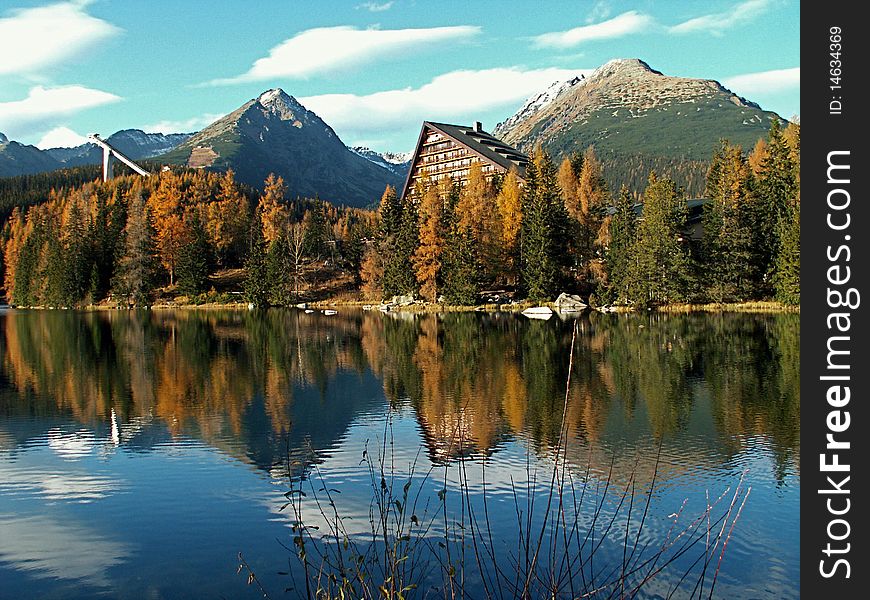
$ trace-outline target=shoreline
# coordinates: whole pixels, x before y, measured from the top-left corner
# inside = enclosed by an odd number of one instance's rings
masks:
[[[576,312],[595,312],[603,314],[643,314],[653,313],[676,314],[703,313],[800,313],[800,305],[789,305],[774,301],[748,301],[750,302],[693,304],[687,303],[663,305],[645,310],[636,310],[630,307],[621,306],[602,308],[588,307]],[[405,305],[390,306],[389,312],[398,312],[416,314],[429,314],[467,312],[507,313],[519,313],[528,308],[539,306],[549,307],[557,314],[554,302],[544,302],[538,303],[526,301],[513,304],[452,305],[417,302]],[[200,304],[174,303],[161,303],[140,307],[124,307],[105,304],[91,304],[80,307],[8,306],[3,308],[18,310],[38,310],[53,311],[57,310],[92,311],[154,310],[253,310],[248,303],[240,302],[231,303],[204,303]],[[331,300],[327,299],[304,303],[307,308],[321,310],[340,308],[352,308],[361,309],[368,305],[374,312],[382,304],[357,300]],[[297,305],[269,307],[289,309],[297,308]]]

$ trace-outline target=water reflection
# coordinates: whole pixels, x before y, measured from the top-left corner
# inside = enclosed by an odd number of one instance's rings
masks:
[[[463,455],[492,455],[510,439],[526,439],[539,454],[548,453],[559,434],[573,322],[533,321],[506,314],[387,315],[345,310],[333,316],[276,310],[264,314],[244,312],[9,312],[0,317],[0,413],[41,418],[32,431],[0,427],[0,444],[10,450],[46,433],[52,418],[71,416],[90,431],[49,431],[49,445],[69,459],[88,451],[95,435],[133,449],[145,450],[168,437],[190,436],[267,471],[280,464],[288,447],[304,469],[341,441],[352,422],[381,409],[384,397],[395,407],[413,410],[431,461],[444,462]],[[736,461],[753,437],[764,437],[773,451],[775,477],[780,481],[789,469],[799,469],[799,319],[797,315],[584,315],[579,320],[567,415],[574,464],[585,469],[592,453],[594,466],[610,463],[610,448],[662,439],[675,464]]]

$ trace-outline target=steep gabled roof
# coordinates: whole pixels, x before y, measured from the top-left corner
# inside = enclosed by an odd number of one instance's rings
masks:
[[[525,154],[485,131],[476,129],[472,126],[468,126],[424,121],[419,135],[411,165],[400,197],[404,197],[407,192],[413,173],[414,161],[419,154],[424,140],[427,128],[432,129],[468,148],[482,158],[507,170],[515,168],[520,178],[525,179],[525,170],[529,157]]]

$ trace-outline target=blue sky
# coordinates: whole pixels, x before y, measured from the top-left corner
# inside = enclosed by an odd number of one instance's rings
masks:
[[[787,118],[799,114],[799,4],[798,0],[626,1],[613,0],[537,1],[488,0],[460,1],[388,0],[338,2],[202,0],[70,0],[66,1],[0,0],[0,131],[12,139],[42,147],[74,145],[91,131],[107,135],[125,127],[166,132],[195,131],[268,89],[279,86],[321,116],[349,145],[367,145],[379,151],[410,151],[423,119],[463,123],[480,120],[488,130],[517,110],[527,96],[576,73],[586,74],[612,58],[640,58],[667,75],[716,79],[739,94]]]

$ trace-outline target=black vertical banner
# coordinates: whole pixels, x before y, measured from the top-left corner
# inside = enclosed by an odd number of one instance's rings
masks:
[[[866,283],[870,260],[867,249],[870,226],[866,180],[870,177],[867,160],[868,79],[868,27],[859,13],[860,3],[805,2],[801,14],[801,291],[801,593],[806,598],[866,598],[870,582],[869,533],[867,526],[870,441],[870,396],[870,333],[867,326],[870,292]]]

